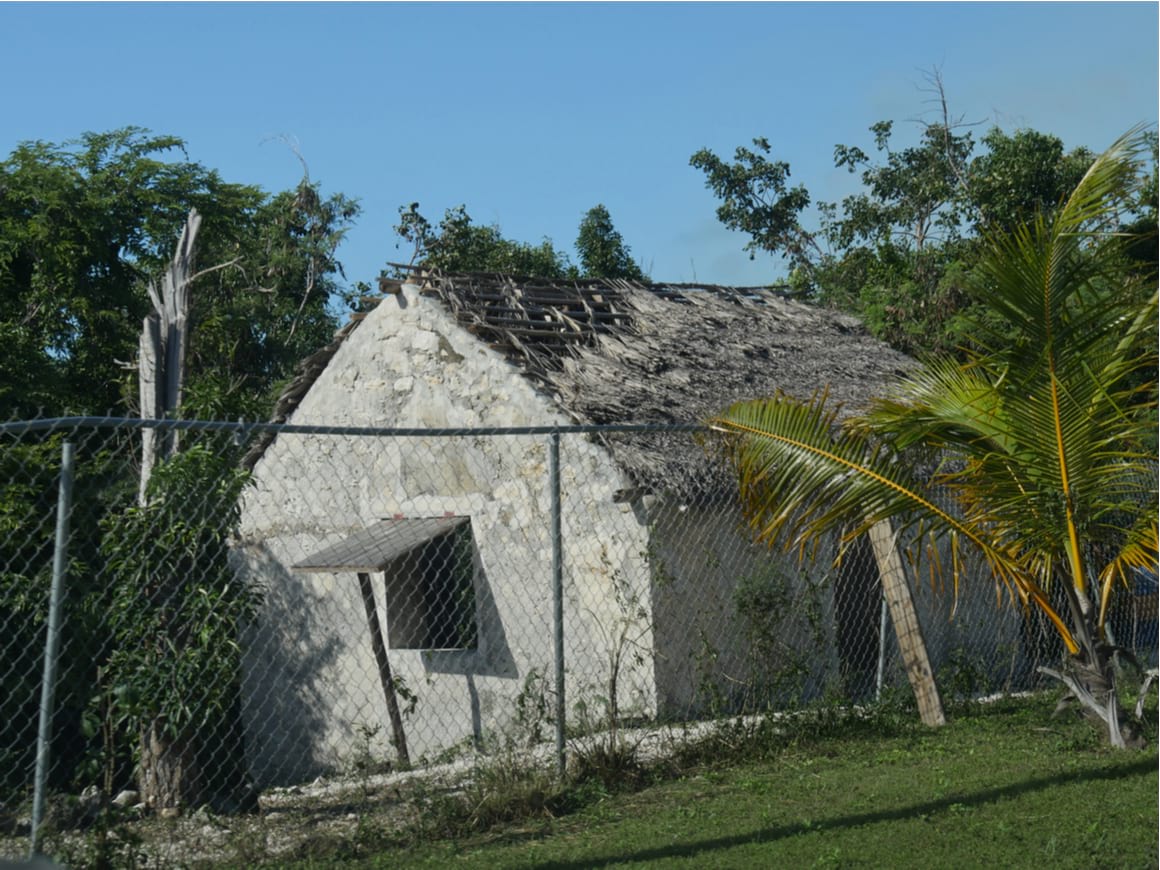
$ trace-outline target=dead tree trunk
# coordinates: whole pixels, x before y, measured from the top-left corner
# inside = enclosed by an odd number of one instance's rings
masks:
[[[195,209],[191,209],[172,260],[163,278],[160,290],[150,281],[147,290],[154,309],[144,320],[139,346],[139,370],[140,414],[143,419],[161,419],[173,417],[180,407],[185,375],[185,355],[189,334],[189,285],[194,274],[194,249],[201,218]],[[146,489],[154,465],[175,453],[179,444],[176,433],[147,429],[143,431],[142,468],[138,501],[144,505]]]
[[[206,802],[205,777],[198,759],[197,742],[188,736],[175,737],[164,732],[162,722],[155,720],[143,727],[140,736],[139,787],[143,801],[157,812],[167,814],[184,807],[198,806]]]
[[[144,320],[140,343],[139,364],[140,412],[143,419],[173,418],[180,406],[184,381],[185,350],[188,343],[189,284],[194,273],[194,249],[201,218],[195,210],[191,210],[184,227],[176,251],[158,289],[152,282],[148,285],[148,293],[154,309]],[[193,735],[185,734],[176,736],[166,731],[161,722],[155,720],[143,726],[140,733],[139,787],[143,802],[155,811],[161,812],[200,805],[205,800],[204,777],[199,764],[197,742]],[[146,504],[148,483],[155,465],[172,456],[179,446],[176,432],[145,428],[142,432],[142,465],[139,490],[139,504]],[[184,577],[157,577],[158,596],[162,602],[178,602]]]

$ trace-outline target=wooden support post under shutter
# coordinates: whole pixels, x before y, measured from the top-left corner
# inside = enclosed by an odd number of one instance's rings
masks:
[[[400,766],[410,767],[409,756],[401,713],[398,706],[396,694],[378,614],[370,574],[359,571],[358,577],[374,654],[384,695],[392,731],[392,738]]]
[[[940,726],[947,723],[918,619],[906,574],[890,521],[881,521],[870,528],[869,535],[880,574],[884,594],[892,619],[909,681],[915,694],[922,722],[929,726]]]

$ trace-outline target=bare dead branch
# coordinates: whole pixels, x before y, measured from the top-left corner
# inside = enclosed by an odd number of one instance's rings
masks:
[[[265,137],[260,144],[264,144],[270,141],[278,141],[288,148],[291,152],[298,160],[303,170],[303,178],[306,184],[310,184],[310,178],[308,165],[301,152],[297,138],[286,133],[279,133],[281,134],[272,135]]]
[[[190,276],[187,280],[191,282],[205,275],[236,265],[240,262],[241,257],[237,257],[227,262],[223,263],[201,270]]]
[[[293,320],[288,334],[288,338],[292,338],[311,293],[315,285],[315,260],[311,256],[308,261],[306,286],[303,292],[301,300]]]
[[[944,148],[944,155],[961,188],[966,192],[970,189],[967,169],[955,158],[951,144],[952,133],[957,130],[979,126],[984,120],[967,122],[963,115],[951,118],[941,68],[936,66],[921,72],[927,86],[919,90],[931,95],[923,102],[935,105],[939,116]],[[922,125],[926,130],[932,126],[930,121],[921,117],[910,119]]]

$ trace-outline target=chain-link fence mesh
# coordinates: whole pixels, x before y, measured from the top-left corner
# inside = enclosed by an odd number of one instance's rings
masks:
[[[870,546],[857,544],[836,567],[832,540],[804,564],[750,543],[728,487],[687,491],[643,486],[622,472],[608,443],[653,437],[655,432],[495,430],[440,434],[256,427],[187,423],[173,458],[156,466],[146,493],[140,491],[140,423],[108,421],[100,424],[9,424],[0,430],[0,812],[5,858],[26,850],[35,765],[61,451],[66,441],[75,445],[76,465],[48,784],[52,794],[128,795],[157,809],[207,805],[220,814],[253,810],[279,791],[324,778],[371,775],[503,747],[551,744],[561,708],[569,735],[625,725],[672,723],[800,706],[824,698],[858,704],[908,686]],[[917,576],[911,584],[933,669],[944,697],[1029,688],[1038,663],[1060,657],[1059,639],[1032,614],[996,603],[995,586],[977,566],[953,596]],[[1155,590],[1139,589],[1114,616],[1118,638],[1155,656]],[[54,817],[59,826],[86,810],[82,800]],[[558,693],[557,637],[562,641],[563,699]],[[664,433],[669,442],[694,438],[688,428]],[[553,496],[553,453],[558,453],[559,502]],[[557,570],[563,622],[554,621]],[[560,549],[553,550],[554,515],[559,517]]]

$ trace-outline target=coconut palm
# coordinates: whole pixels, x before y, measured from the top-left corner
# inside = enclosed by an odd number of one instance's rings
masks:
[[[1065,204],[1008,235],[991,237],[972,290],[1002,329],[977,324],[978,347],[964,363],[932,360],[905,378],[891,397],[876,400],[866,413],[844,420],[822,393],[805,402],[780,394],[768,399],[739,403],[710,421],[737,472],[744,511],[759,539],[801,551],[822,533],[840,531],[846,544],[877,522],[889,519],[913,541],[910,556],[942,571],[931,559],[941,539],[956,592],[968,548],[981,554],[1000,588],[1025,607],[1041,608],[1060,635],[1069,653],[1060,670],[1041,669],[1063,682],[1087,714],[1103,722],[1111,743],[1121,747],[1137,740],[1116,699],[1114,646],[1105,626],[1110,601],[1135,570],[1155,570],[1157,555],[1156,441],[1157,301],[1153,276],[1139,276],[1124,264],[1124,237],[1115,231],[1121,206],[1138,175],[1137,158],[1146,143],[1136,129],[1099,156]]]

